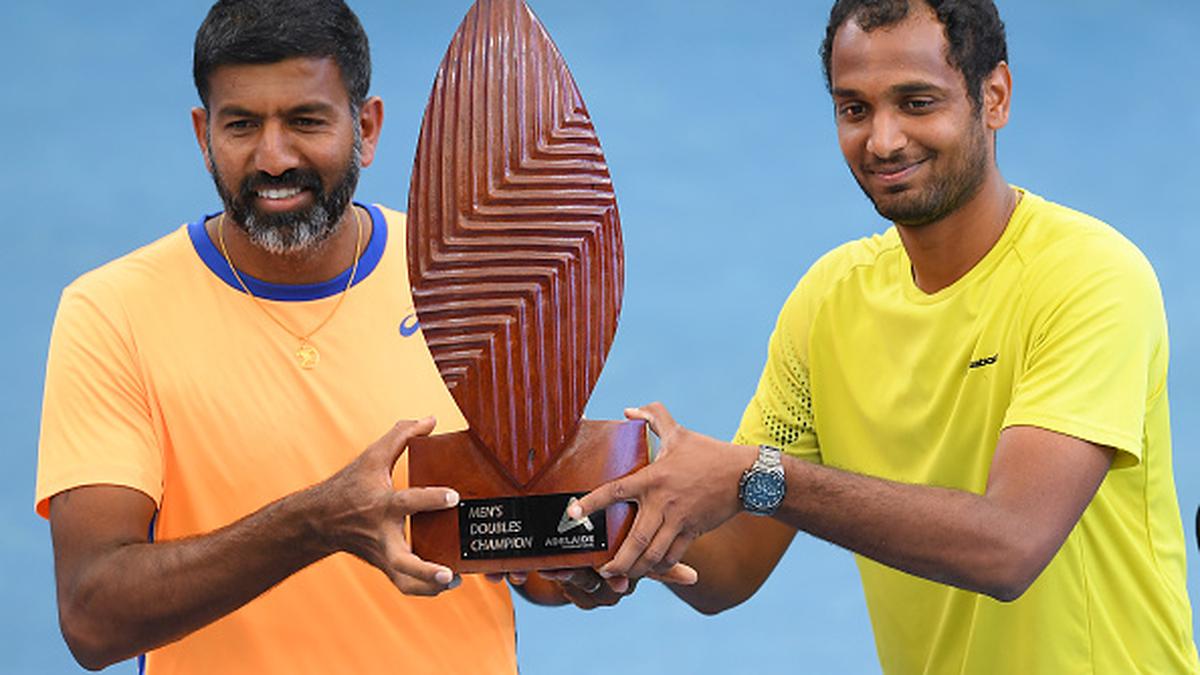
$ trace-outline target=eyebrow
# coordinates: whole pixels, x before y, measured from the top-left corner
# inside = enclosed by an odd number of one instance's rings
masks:
[[[897,84],[889,88],[889,94],[908,95],[927,93],[942,92],[943,88],[932,83],[923,81],[913,81]],[[856,98],[862,96],[861,92],[855,89],[845,88],[832,88],[832,96],[840,98]]]
[[[218,109],[216,115],[222,117],[254,117],[256,114],[245,108],[235,105],[225,105]]]
[[[286,111],[289,115],[326,114],[332,113],[336,107],[328,103],[307,103],[291,108]]]
[[[917,94],[943,91],[942,87],[940,87],[932,83],[920,81],[913,81],[899,84],[891,87],[891,92],[899,94]]]
[[[283,111],[286,116],[322,114],[328,114],[334,111],[334,106],[330,104],[321,102],[313,102],[298,105]],[[259,117],[260,114],[238,105],[226,105],[217,110],[217,115],[223,117]]]

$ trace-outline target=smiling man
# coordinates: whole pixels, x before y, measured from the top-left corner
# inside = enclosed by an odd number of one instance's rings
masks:
[[[678,425],[660,403],[626,413],[649,422],[662,438],[661,457],[643,471],[600,488],[580,501],[579,512],[627,499],[640,504],[633,531],[603,574],[637,577],[684,559],[700,573],[700,584],[674,591],[703,612],[720,612],[755,593],[799,529],[855,551],[885,673],[1195,673],[1198,668],[1187,592],[1184,536],[1173,481],[1166,384],[1168,347],[1162,299],[1154,272],[1140,252],[1109,225],[1005,182],[996,161],[997,134],[1008,122],[1013,87],[1003,25],[991,0],[841,0],[833,7],[822,51],[841,150],[855,179],[881,216],[894,223],[885,233],[837,247],[808,270],[784,305],[768,347],[764,372],[732,444],[707,438]]]
[[[35,507],[51,524],[61,628],[79,663],[93,669],[144,653],[149,673],[515,673],[514,611],[507,586],[478,577],[456,578],[449,569],[415,558],[405,539],[406,517],[413,512],[453,507],[458,495],[441,488],[407,489],[402,452],[412,435],[465,427],[412,318],[402,213],[352,201],[360,168],[372,164],[383,121],[383,103],[369,94],[370,64],[367,38],[354,14],[339,0],[223,0],[213,6],[196,36],[193,75],[202,105],[191,112],[195,135],[225,210],[197,219],[138,251],[81,276],[64,291],[50,342]],[[545,603],[610,604],[619,598],[593,574],[565,572],[552,581],[531,578],[525,594]]]

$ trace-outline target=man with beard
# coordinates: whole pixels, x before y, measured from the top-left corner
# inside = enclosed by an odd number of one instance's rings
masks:
[[[406,489],[403,449],[411,436],[465,427],[416,327],[405,264],[403,215],[384,207],[351,202],[360,168],[372,163],[383,119],[382,101],[368,95],[370,64],[367,39],[355,15],[339,0],[222,0],[213,6],[196,36],[193,77],[203,106],[192,111],[196,138],[225,208],[74,281],[63,293],[50,345],[35,508],[51,522],[61,627],[72,652],[84,667],[97,668],[144,653],[149,673],[512,673],[516,670],[513,608],[507,586],[475,577],[463,579],[412,554],[405,539],[405,517],[414,512],[453,507],[458,496],[446,488]],[[526,594],[544,603],[612,604],[619,596],[589,571],[530,581]]]
[[[662,453],[650,467],[585,496],[574,516],[626,499],[640,505],[633,531],[602,574],[636,577],[683,559],[699,572],[700,584],[675,592],[698,609],[711,614],[740,603],[756,591],[800,529],[856,552],[882,668],[889,673],[1198,673],[1187,594],[1184,537],[1172,474],[1167,395],[1167,335],[1162,299],[1153,270],[1139,251],[1108,225],[1005,182],[996,163],[996,135],[1008,120],[1012,89],[1003,24],[991,0],[839,0],[832,10],[822,51],[841,150],[858,184],[893,229],[834,249],[809,269],[785,303],[768,346],[765,370],[732,444],[707,438],[678,425],[660,403],[626,413],[649,422],[662,439]]]

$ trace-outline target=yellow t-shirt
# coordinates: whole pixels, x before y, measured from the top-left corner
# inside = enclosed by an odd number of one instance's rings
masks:
[[[1167,330],[1161,295],[1153,270],[1137,248],[1104,223],[1026,192],[1000,241],[967,275],[931,296],[914,286],[910,262],[895,230],[839,247],[814,265],[787,300],[771,338],[766,368],[737,435],[739,444],[775,443],[792,454],[838,468],[897,481],[983,493],[1000,430],[1017,424],[1041,427],[1118,449],[1113,468],[1055,558],[1023,596],[1010,604],[912,576],[857,556],[882,667],[889,673],[1019,673],[1029,675],[1164,673],[1199,672],[1185,582],[1185,544],[1173,480],[1166,386],[1168,355]]]
[[[299,368],[294,353],[298,344],[242,292],[199,220],[142,249],[80,277],[64,291],[54,327],[47,372],[36,496],[38,513],[46,515],[51,495],[85,484],[114,484],[142,491],[159,505],[153,536],[165,541],[212,531],[338,471],[400,419],[436,414],[441,431],[461,430],[466,425],[444,385],[415,322],[406,266],[403,214],[369,206],[374,227],[354,283],[336,314],[312,339],[321,361],[313,371]],[[462,586],[433,599],[405,597],[379,571],[349,554],[335,554],[303,570],[232,614],[147,656],[147,673],[172,673],[516,673],[514,619],[508,588],[471,575]],[[273,315],[296,331],[308,330],[328,315],[348,281],[348,272],[324,284],[284,287],[245,279]],[[408,471],[403,456],[395,474],[402,488]]]

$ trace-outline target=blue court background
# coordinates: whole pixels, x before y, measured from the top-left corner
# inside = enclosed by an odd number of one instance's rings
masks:
[[[534,0],[533,4],[573,70],[599,131],[617,189],[627,248],[627,291],[620,331],[588,411],[591,418],[616,418],[624,405],[662,399],[683,423],[718,437],[730,436],[757,379],[775,313],[796,280],[818,255],[838,243],[883,228],[842,164],[816,55],[829,3],[809,0]],[[197,101],[190,79],[191,42],[207,1],[114,2],[7,2],[0,4],[0,204],[0,575],[0,673],[76,673],[57,630],[48,528],[31,510],[45,347],[59,291],[72,278],[219,206],[191,134],[188,110]],[[1001,0],[1016,83],[1012,122],[999,138],[1001,166],[1009,180],[1113,223],[1144,250],[1161,276],[1172,332],[1171,388],[1176,476],[1189,541],[1191,602],[1200,602],[1200,577],[1192,521],[1200,495],[1200,319],[1194,253],[1200,246],[1196,204],[1200,191],[1200,62],[1193,44],[1200,27],[1200,4],[1191,1]],[[517,605],[522,673],[878,672],[868,621],[851,555],[802,534],[761,592],[746,604],[715,618],[700,617],[652,582],[615,609],[588,613]],[[420,119],[434,72],[468,2],[359,1],[354,3],[373,41],[376,92],[386,100],[386,124],[377,163],[364,174],[358,197],[403,208]]]

